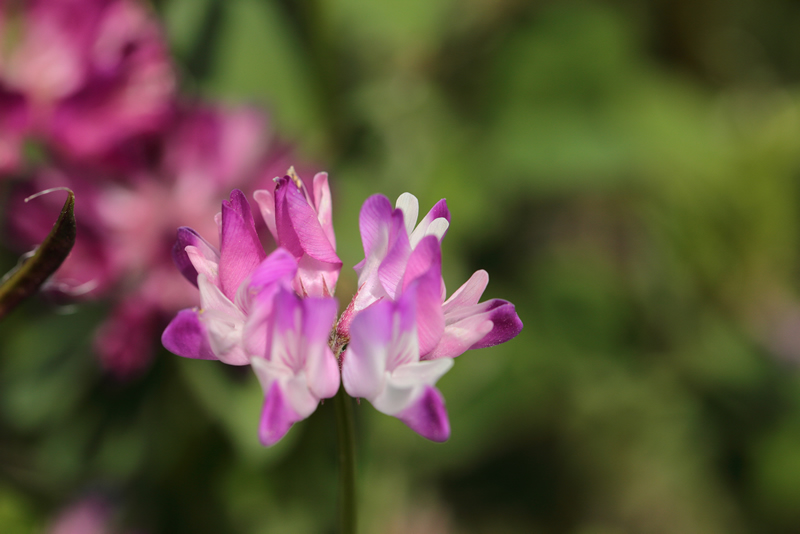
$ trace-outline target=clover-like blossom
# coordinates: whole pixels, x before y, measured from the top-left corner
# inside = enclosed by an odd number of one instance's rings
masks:
[[[398,295],[398,287],[412,253],[425,236],[433,235],[441,242],[449,227],[450,215],[445,198],[437,202],[421,221],[417,224],[419,205],[417,198],[409,193],[404,193],[397,200],[395,209],[392,209],[389,199],[382,195],[373,195],[365,201],[360,212],[359,223],[365,257],[355,268],[358,275],[358,291],[345,313],[339,325],[341,335],[346,336],[350,321],[359,312],[375,302],[384,298],[396,299]]]
[[[328,344],[329,334],[336,317],[337,304],[334,298],[301,298],[292,290],[281,286],[274,295],[261,294],[256,299],[254,307],[265,305],[268,309],[262,326],[250,329],[247,335],[260,338],[256,343],[265,341],[264,350],[252,356],[251,363],[265,393],[265,398],[259,428],[259,440],[268,447],[282,438],[294,423],[307,417],[314,412],[321,399],[333,397],[339,389],[339,371],[337,362]]]
[[[516,336],[523,327],[512,303],[498,299],[478,303],[488,281],[488,274],[482,270],[477,272],[446,301],[444,284],[441,277],[441,252],[438,234],[431,232],[420,238],[403,262],[403,269],[392,277],[393,296],[389,292],[353,317],[348,332],[350,343],[343,357],[342,371],[345,389],[352,396],[367,398],[380,411],[397,417],[422,436],[437,441],[445,441],[449,435],[449,425],[441,393],[432,386],[452,365],[452,360],[467,350],[487,347],[502,343]]]
[[[331,197],[327,173],[318,173],[313,178],[313,196],[291,168],[289,174],[277,180],[274,191],[262,190],[254,192],[254,197],[259,206],[266,225],[279,246],[288,249],[297,260],[299,265],[295,288],[299,294],[313,296],[329,296],[333,294],[342,264],[336,253],[336,244],[332,221]]]
[[[434,260],[425,273],[408,284],[398,300],[382,299],[356,315],[350,326],[350,342],[343,356],[342,373],[344,387],[350,396],[367,398],[379,411],[398,418],[419,434],[434,441],[446,441],[450,434],[450,427],[443,396],[433,385],[453,366],[453,359],[445,358],[425,361],[422,357],[433,339],[440,337],[443,325],[441,319],[436,317],[441,289],[440,265]],[[430,236],[422,242],[426,245],[439,246]]]

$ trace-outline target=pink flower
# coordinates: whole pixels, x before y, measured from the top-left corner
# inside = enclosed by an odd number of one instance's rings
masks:
[[[259,438],[264,445],[271,446],[283,437],[293,423],[306,418],[315,410],[321,399],[333,397],[339,389],[339,372],[337,362],[328,344],[329,334],[335,320],[337,304],[334,298],[301,298],[291,290],[280,288],[275,296],[268,296],[266,304],[270,309],[263,327],[251,330],[248,334],[267,340],[264,351],[253,355],[251,364],[266,394],[259,429]],[[258,300],[264,300],[263,293]]]
[[[31,122],[24,129],[50,144],[68,160],[95,159],[117,148],[122,142],[159,131],[172,111],[175,79],[165,40],[156,21],[141,3],[130,0],[34,0],[20,4],[18,12],[3,8],[5,18],[14,17],[9,23],[21,28],[17,38],[11,41],[7,55],[0,58],[0,83],[24,98],[29,106]]]
[[[379,411],[397,417],[422,436],[435,441],[445,441],[449,435],[449,424],[441,393],[432,386],[453,365],[452,360],[467,350],[493,346],[515,337],[523,327],[512,303],[498,299],[478,304],[489,278],[485,271],[478,271],[446,301],[441,272],[440,232],[428,228],[416,229],[424,235],[417,240],[412,231],[408,232],[413,248],[406,256],[404,233],[397,229],[398,211],[390,213],[384,207],[381,215],[375,219],[384,223],[383,245],[376,246],[370,235],[364,236],[366,259],[363,263],[362,276],[371,266],[378,282],[370,288],[368,279],[359,289],[359,293],[366,288],[372,296],[372,303],[359,312],[351,305],[345,313],[353,313],[348,332],[350,343],[343,356],[342,373],[345,390],[352,396],[367,398]],[[412,228],[416,218],[412,204],[413,217],[405,218],[407,228]],[[367,205],[375,196],[366,202],[361,216],[369,209]],[[398,249],[400,260],[391,259]],[[380,225],[364,226],[370,230]],[[374,254],[371,264],[369,253]]]
[[[304,184],[291,169],[289,175],[277,180],[274,192],[267,190],[256,191],[254,197],[260,208],[264,221],[279,246],[288,249],[297,260],[299,267],[295,284],[296,291],[301,295],[320,296],[329,296],[333,294],[342,264],[336,253],[336,244],[332,221],[331,198],[327,173],[318,173],[313,180],[313,197]]]
[[[29,118],[28,106],[26,101],[22,95],[8,90],[0,82],[0,175],[14,171],[21,165],[21,148]],[[0,35],[3,29],[0,28]]]
[[[354,267],[358,275],[358,291],[348,308],[339,326],[340,331],[345,337],[350,322],[357,313],[375,302],[384,298],[396,299],[398,295],[398,287],[412,253],[425,236],[432,235],[440,242],[443,238],[449,226],[450,214],[444,199],[436,203],[418,225],[417,221],[419,208],[418,199],[409,193],[405,193],[398,198],[394,211],[389,200],[384,195],[375,195],[367,199],[362,207],[359,219],[359,223],[365,255],[365,259]]]
[[[433,265],[427,274],[412,283],[396,302],[386,299],[375,303],[355,316],[350,327],[350,343],[343,357],[342,374],[344,386],[350,396],[367,398],[377,410],[398,418],[419,434],[434,441],[446,441],[451,433],[443,396],[433,385],[454,365],[452,359],[425,360],[420,357],[425,348],[425,331],[438,330],[426,322],[426,311],[431,312],[430,304],[435,302],[435,294],[439,289],[440,271]]]

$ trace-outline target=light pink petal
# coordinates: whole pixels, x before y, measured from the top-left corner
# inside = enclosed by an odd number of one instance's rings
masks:
[[[396,416],[414,431],[427,439],[437,442],[446,442],[450,435],[450,426],[443,396],[437,389],[431,386],[426,386],[424,392],[416,401]]]
[[[268,190],[256,190],[253,195],[255,200],[259,207],[263,219],[266,225],[273,237],[277,243],[278,237],[276,227],[275,198],[272,192]]]
[[[208,335],[204,326],[200,320],[196,309],[187,309],[179,312],[169,324],[163,333],[161,340],[164,347],[171,352],[179,356],[190,358],[212,360],[217,359],[211,349],[208,339]]]
[[[314,202],[319,222],[332,247],[336,249],[336,241],[333,227],[332,214],[332,201],[328,178],[328,174],[324,172],[320,172],[315,175],[313,179]]]
[[[469,280],[459,287],[443,305],[443,310],[446,314],[451,311],[466,306],[471,306],[478,303],[489,281],[489,274],[484,270],[478,270],[471,276]]]
[[[328,344],[330,332],[336,318],[337,306],[336,300],[332,298],[319,299],[315,298],[303,299],[303,315],[302,336],[306,361],[305,366],[309,388],[316,398],[329,398],[334,396],[338,390],[340,380],[338,364]]]
[[[423,356],[423,359],[430,360],[435,360],[440,358],[447,359],[455,358],[470,349],[475,344],[491,332],[494,324],[483,313],[465,318],[453,324],[449,324],[445,327],[444,332],[437,345],[428,353]]]
[[[400,284],[406,269],[409,258],[412,253],[412,248],[410,244],[404,228],[403,215],[400,210],[395,210],[392,215],[392,218],[389,235],[388,250],[381,262],[378,271],[381,284],[388,295],[397,298],[400,288]]]
[[[266,256],[257,235],[249,204],[244,194],[239,190],[232,190],[229,201],[223,202],[222,215],[219,277],[221,290],[230,299],[234,299],[239,286],[253,271]]]
[[[343,355],[342,374],[343,383],[347,393],[353,397],[362,397],[372,400],[383,390],[389,346],[392,337],[393,321],[393,303],[381,300],[355,316],[350,326],[351,339],[347,349]]]

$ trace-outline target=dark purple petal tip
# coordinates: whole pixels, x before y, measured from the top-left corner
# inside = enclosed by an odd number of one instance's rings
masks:
[[[416,402],[399,414],[398,418],[414,431],[427,439],[437,442],[444,442],[448,440],[450,435],[450,425],[442,394],[434,386],[426,386],[424,393]]]
[[[189,258],[185,250],[186,246],[197,246],[204,241],[198,233],[189,227],[180,227],[177,232],[177,238],[172,250],[172,255],[173,261],[184,277],[194,285],[197,286],[197,281],[198,273]]]
[[[475,349],[491,347],[505,342],[517,336],[523,328],[523,324],[516,312],[513,304],[507,301],[499,299],[493,299],[488,310],[490,314],[488,318],[493,322],[493,328],[485,337],[469,348]]]

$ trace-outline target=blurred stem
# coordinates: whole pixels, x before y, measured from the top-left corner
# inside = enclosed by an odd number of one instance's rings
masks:
[[[338,451],[340,504],[339,512],[340,518],[340,534],[355,534],[357,525],[355,479],[355,442],[353,416],[352,401],[341,384],[339,390],[334,398],[337,433]]]

